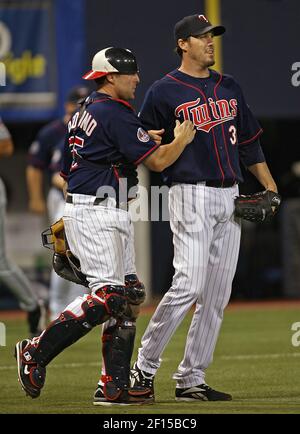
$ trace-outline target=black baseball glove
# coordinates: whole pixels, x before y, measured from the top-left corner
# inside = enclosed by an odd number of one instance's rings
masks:
[[[281,202],[281,196],[277,193],[268,190],[261,192],[250,195],[241,195],[235,198],[235,216],[239,217],[252,222],[263,222],[272,218],[277,212]]]

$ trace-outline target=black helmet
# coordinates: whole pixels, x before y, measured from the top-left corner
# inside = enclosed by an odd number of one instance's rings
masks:
[[[134,74],[138,72],[138,68],[135,56],[133,54],[129,49],[109,47],[96,53],[92,61],[92,70],[85,74],[83,78],[87,80],[95,79],[106,75],[110,73],[130,74]]]

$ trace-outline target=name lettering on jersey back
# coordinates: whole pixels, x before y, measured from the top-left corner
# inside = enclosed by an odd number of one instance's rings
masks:
[[[175,116],[178,117],[183,116],[183,120],[191,120],[197,129],[207,133],[217,125],[234,119],[237,114],[237,99],[231,99],[228,102],[226,99],[222,99],[215,101],[211,98],[208,98],[208,103],[200,104],[201,99],[200,97],[195,100],[186,102],[175,108]]]
[[[75,114],[69,122],[68,125],[68,129],[69,133],[72,129],[78,128],[77,127],[82,129],[85,133],[87,136],[91,136],[92,132],[93,132],[97,125],[97,121],[93,118],[91,114],[86,111],[85,110],[79,120],[79,112],[75,113]]]

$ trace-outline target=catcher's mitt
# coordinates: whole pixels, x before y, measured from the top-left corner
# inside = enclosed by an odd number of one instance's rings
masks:
[[[262,192],[261,192],[250,195],[241,195],[235,198],[235,216],[239,217],[252,222],[262,222],[271,219],[276,213],[280,205],[281,201],[281,196],[277,193],[267,190]]]

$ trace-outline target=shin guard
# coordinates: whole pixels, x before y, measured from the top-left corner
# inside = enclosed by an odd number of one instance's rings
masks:
[[[43,333],[39,337],[32,340],[32,345],[27,350],[28,357],[30,362],[34,362],[41,366],[45,367],[49,362],[66,348],[74,343],[89,332],[93,327],[106,321],[109,317],[106,304],[88,294],[83,297],[78,297],[69,307],[73,310],[67,310],[62,313],[57,320],[53,321]],[[79,307],[83,314],[79,316],[73,312],[77,312]]]
[[[106,398],[111,401],[120,399],[125,392],[126,395],[129,388],[129,383],[130,363],[133,350],[136,330],[135,322],[128,320],[122,320],[120,321],[116,321],[116,324],[106,329],[103,334],[102,339],[103,344],[102,349],[106,375],[102,376],[101,379],[103,381],[104,385],[103,391]]]

